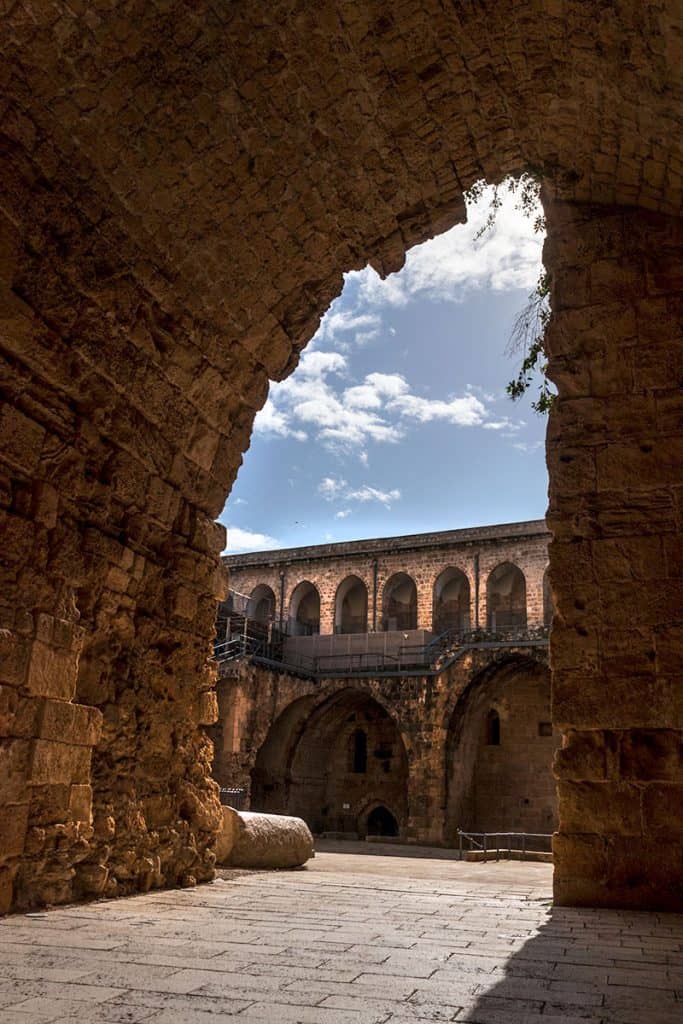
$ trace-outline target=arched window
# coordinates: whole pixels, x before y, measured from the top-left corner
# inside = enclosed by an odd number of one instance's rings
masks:
[[[352,747],[351,752],[352,772],[356,774],[365,774],[367,771],[367,735],[365,731],[361,729],[356,729],[352,735]]]
[[[343,634],[362,633],[367,632],[367,622],[368,594],[366,585],[359,577],[352,575],[343,580],[337,591],[335,603],[335,632]]]
[[[501,727],[499,713],[494,709],[490,709],[486,718],[486,730],[485,741],[486,745],[495,746],[499,746],[501,742]]]
[[[274,621],[275,615],[275,596],[273,590],[268,586],[264,584],[259,584],[252,590],[249,601],[249,616],[259,622],[266,623]]]
[[[551,626],[555,608],[552,592],[549,581],[548,575],[548,571],[546,568],[543,579],[543,625],[548,628]]]
[[[417,590],[414,580],[405,573],[397,573],[388,580],[384,588],[383,600],[382,631],[401,630],[417,629]]]
[[[497,631],[526,627],[527,622],[526,601],[526,582],[523,572],[516,566],[507,562],[500,565],[489,574],[487,585],[487,620],[488,630]]]
[[[470,585],[466,574],[457,568],[448,568],[441,573],[434,584],[433,611],[433,631],[441,634],[447,630],[467,631],[470,625]]]
[[[308,581],[302,581],[293,591],[290,602],[290,630],[295,635],[311,635],[319,633],[320,625],[320,598],[317,588]]]

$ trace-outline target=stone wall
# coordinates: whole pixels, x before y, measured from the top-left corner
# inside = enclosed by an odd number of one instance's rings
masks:
[[[410,842],[457,845],[457,829],[552,832],[558,820],[552,759],[559,742],[558,734],[542,735],[539,725],[550,721],[550,680],[543,648],[509,646],[501,651],[473,650],[435,677],[331,679],[318,683],[242,662],[236,675],[218,680],[219,721],[208,730],[215,744],[214,775],[222,786],[246,788],[254,810],[302,815],[314,831],[365,832],[368,809],[382,803],[397,818],[401,837]],[[354,773],[349,757],[350,736],[361,727],[368,735],[368,769],[363,774]],[[497,708],[502,724],[500,745],[493,751],[483,743],[486,713]]]
[[[435,586],[442,572],[450,568],[459,568],[468,578],[470,589],[470,622],[485,627],[487,620],[487,581],[492,571],[504,562],[519,566],[526,579],[528,625],[542,625],[544,620],[543,586],[549,536],[543,520],[532,522],[421,535],[322,545],[250,555],[225,557],[224,562],[229,572],[231,588],[249,597],[260,584],[269,586],[276,598],[275,617],[287,621],[292,615],[291,596],[302,581],[310,581],[320,593],[320,632],[326,634],[334,632],[338,588],[348,576],[355,575],[364,582],[368,592],[368,629],[381,628],[382,610],[386,584],[397,573],[406,573],[414,580],[417,590],[417,629],[432,630]]]
[[[683,545],[681,541],[682,390],[683,222],[631,210],[600,210],[556,205],[552,209],[544,259],[554,268],[553,323],[548,336],[550,372],[562,395],[549,420],[548,461],[552,481],[549,520],[553,533],[550,576],[557,604],[552,641],[553,719],[565,735],[557,763],[560,800],[560,830],[556,843],[555,897],[564,904],[622,903],[637,906],[683,907],[683,769],[681,735],[683,707],[680,667],[683,636],[679,615],[683,600]]]
[[[218,5],[207,0],[82,5],[54,2],[4,5],[0,18],[0,365],[2,373],[0,663],[0,909],[170,884],[210,875],[218,806],[201,725],[215,714],[209,654],[222,538],[213,524],[234,479],[269,382],[289,374],[347,272],[370,263],[384,274],[401,267],[407,248],[464,220],[463,190],[532,167],[544,183],[556,323],[548,342],[561,400],[550,424],[551,576],[560,619],[553,643],[554,717],[567,737],[562,762],[562,838],[556,849],[559,900],[680,907],[680,735],[680,356],[680,216],[682,203],[680,5],[673,0],[594,3],[589,20],[582,0],[501,0],[445,5],[435,0],[296,4],[289,0]]]

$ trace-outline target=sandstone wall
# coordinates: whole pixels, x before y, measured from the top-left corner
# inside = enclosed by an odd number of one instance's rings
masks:
[[[397,818],[401,836],[408,841],[457,845],[457,829],[552,832],[557,823],[557,804],[551,764],[559,737],[540,735],[540,722],[549,723],[550,680],[542,648],[511,648],[505,652],[473,651],[436,677],[328,680],[318,684],[242,662],[237,676],[218,681],[219,721],[209,729],[215,744],[214,774],[222,786],[246,788],[253,810],[300,815],[314,831],[365,832],[368,810],[381,803]],[[368,769],[362,775],[353,771],[349,748],[350,738],[359,727],[368,733]],[[494,752],[483,744],[486,713],[498,708],[502,722],[501,744]]]
[[[551,650],[554,722],[565,734],[557,761],[560,801],[560,831],[556,843],[555,897],[562,903],[619,903],[637,906],[683,907],[683,774],[681,735],[683,700],[680,671],[683,635],[679,617],[683,599],[683,545],[681,541],[682,383],[683,222],[628,210],[599,210],[561,205],[552,208],[544,258],[554,268],[553,323],[548,337],[551,373],[562,395],[548,424],[548,463],[552,480],[549,522],[553,531],[550,577],[557,605]]]

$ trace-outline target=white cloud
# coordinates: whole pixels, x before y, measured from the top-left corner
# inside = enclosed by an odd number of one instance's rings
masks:
[[[318,486],[318,492],[325,500],[334,501],[344,493],[347,487],[347,481],[343,479],[338,479],[331,477],[325,477]]]
[[[376,501],[384,505],[389,508],[392,502],[397,501],[401,498],[401,492],[397,489],[393,489],[389,491],[384,491],[368,485],[365,485],[360,488],[355,490],[349,490],[344,497],[349,500],[355,500],[364,503]]]
[[[318,493],[326,500],[332,502],[340,500],[345,501],[354,501],[365,503],[377,501],[389,508],[391,503],[400,499],[402,493],[397,488],[389,491],[384,491],[369,485],[364,485],[358,488],[350,487],[347,481],[342,478],[325,477],[318,486]],[[335,518],[345,518],[350,514],[350,510],[346,509],[336,513]]]
[[[297,372],[300,377],[313,378],[323,378],[329,374],[343,372],[346,368],[347,362],[344,356],[336,352],[306,351],[302,357]]]
[[[367,447],[371,442],[382,444],[399,442],[413,423],[439,422],[458,427],[514,432],[517,428],[506,416],[496,416],[491,407],[497,399],[476,386],[468,386],[462,393],[441,398],[415,394],[401,373],[370,373],[358,381],[350,380],[349,360],[339,349],[350,352],[352,342],[362,346],[383,333],[394,336],[396,329],[383,324],[382,307],[406,305],[416,295],[459,303],[471,291],[486,288],[496,290],[534,286],[540,270],[541,236],[534,234],[531,219],[515,209],[516,197],[503,190],[494,226],[478,240],[474,239],[488,216],[490,197],[468,209],[470,221],[409,251],[404,269],[382,281],[371,267],[345,275],[353,287],[333,302],[296,371],[289,379],[273,385],[267,404],[256,419],[255,430],[265,436],[304,440],[310,437],[336,454],[358,453],[362,463],[367,465]]]
[[[488,198],[468,208],[468,222],[413,248],[407,255],[404,268],[384,280],[370,267],[356,273],[361,305],[376,310],[382,306],[405,306],[416,294],[443,301],[461,302],[469,292],[486,288],[499,291],[533,287],[539,276],[543,237],[533,231],[533,217],[529,217],[516,208],[517,198],[503,189],[500,193],[501,201],[494,224],[478,241],[475,237],[486,221],[491,193],[488,189]]]
[[[389,408],[398,412],[403,416],[415,419],[423,423],[439,420],[447,422],[457,426],[474,426],[483,425],[488,414],[485,406],[477,397],[471,394],[451,399],[447,401],[438,399],[430,399],[410,394],[406,394],[393,399],[389,404]]]
[[[409,387],[404,377],[399,374],[387,374],[375,372],[366,376],[363,384],[348,388],[344,391],[343,400],[346,405],[352,408],[376,409],[382,407],[384,399],[397,397],[409,391]]]
[[[307,441],[307,434],[303,431],[292,427],[290,416],[285,412],[277,408],[270,396],[263,407],[257,414],[254,421],[254,433],[269,437],[291,437],[300,441]]]
[[[234,501],[231,501],[231,505],[235,507],[242,505],[246,505],[248,504],[247,500],[237,497],[239,498],[234,499]]]
[[[528,454],[535,452],[544,447],[545,443],[542,439],[534,442],[514,442],[513,447],[523,453]]]
[[[269,535],[237,527],[227,526],[227,541],[226,552],[231,553],[278,549],[281,545],[277,540]]]

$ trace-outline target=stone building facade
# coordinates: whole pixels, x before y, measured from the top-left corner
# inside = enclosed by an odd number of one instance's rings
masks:
[[[252,613],[264,595],[274,621],[297,628],[298,595],[303,587],[310,584],[319,597],[318,634],[377,632],[389,627],[388,613],[394,581],[405,589],[405,576],[415,584],[415,618],[405,628],[432,631],[439,628],[440,606],[444,624],[456,621],[456,604],[463,629],[494,626],[496,610],[501,624],[500,603],[513,615],[512,625],[549,625],[549,591],[547,580],[549,534],[543,520],[373,540],[339,543],[223,557],[229,571],[231,589],[253,600]],[[366,625],[362,628],[353,621],[348,629],[343,627],[345,587],[349,580],[360,581],[366,597]],[[517,568],[522,576],[522,591],[517,602],[503,571],[507,567]]]
[[[222,786],[245,788],[253,809],[302,815],[315,832],[398,835],[407,841],[456,845],[457,830],[550,833],[557,826],[557,803],[551,763],[559,741],[551,726],[547,633],[550,605],[545,579],[548,533],[542,521],[486,527],[226,557],[235,592],[222,606],[219,622],[229,635],[244,628],[244,609],[267,629],[295,634],[283,644],[282,663],[276,672],[264,658],[224,663],[218,685],[219,719],[210,730],[215,749],[214,774]],[[310,598],[300,622],[297,595],[304,584],[316,593],[317,621]],[[384,615],[397,577],[400,595],[409,598],[393,616]],[[319,667],[321,679],[288,670],[288,659]],[[439,658],[427,667],[419,664],[422,651],[441,643]],[[345,602],[363,583],[366,589],[347,616]],[[398,670],[396,655],[407,651]]]

